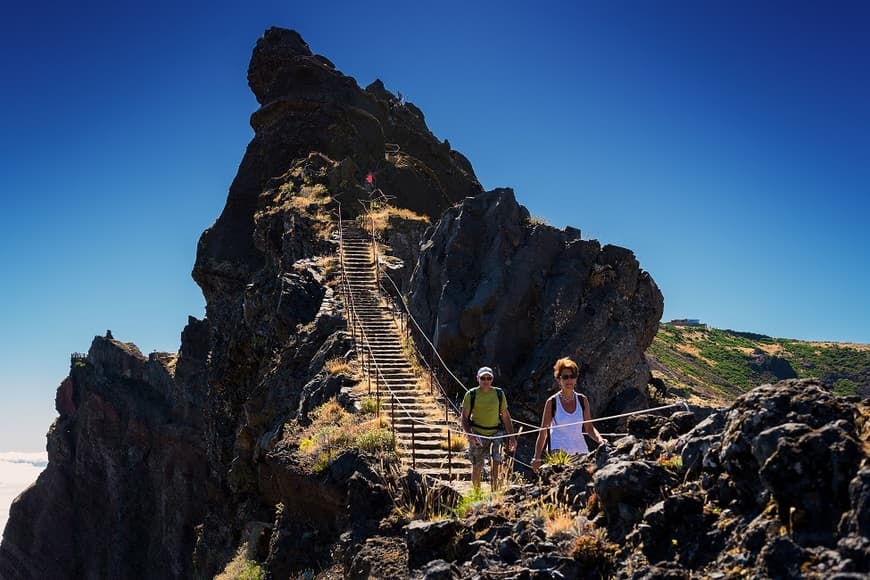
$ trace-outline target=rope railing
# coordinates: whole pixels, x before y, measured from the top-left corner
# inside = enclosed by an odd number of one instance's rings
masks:
[[[404,297],[393,279],[384,270],[383,276],[387,278],[396,291],[396,296],[407,317],[413,324],[419,333],[422,340],[428,344],[434,357],[440,362],[442,367],[449,376],[466,392],[470,390],[465,385],[450,369],[443,359],[435,346],[429,338],[411,312]]]
[[[404,297],[395,282],[386,271],[379,271],[390,283],[396,292],[395,296],[408,318],[412,322],[422,338],[430,347],[443,368],[454,381],[468,393],[469,389],[456,376],[449,368],[434,345],[413,316]],[[655,408],[644,409],[631,413],[606,417],[557,426],[551,428],[558,428],[616,419],[635,414],[652,412],[678,406],[683,407],[688,411],[688,405],[684,401]],[[543,429],[537,425],[528,423],[512,417],[512,422],[522,426],[528,427],[532,430],[525,433],[537,433]],[[601,433],[602,436],[621,437],[627,435],[624,433]],[[457,407],[450,402],[454,409],[459,412]],[[439,380],[438,384],[444,394],[444,392]],[[445,398],[449,399],[445,393]],[[503,435],[507,437],[512,435]]]
[[[415,439],[415,425],[418,424],[449,429],[449,419],[446,426],[421,420],[414,417],[410,409],[397,398],[389,382],[386,378],[375,355],[364,325],[359,315],[347,272],[344,257],[345,247],[343,233],[343,223],[339,207],[339,248],[342,284],[347,299],[349,315],[352,329],[358,327],[356,331],[352,330],[352,335],[360,353],[360,357],[364,370],[369,382],[369,394],[371,394],[371,376],[375,376],[375,392],[377,414],[381,412],[381,402],[380,398],[381,384],[389,391],[391,398],[391,411],[390,419],[394,437],[396,432],[395,408],[397,404],[401,410],[406,416],[411,426],[412,443],[411,447],[412,461],[412,466],[416,466]],[[449,457],[449,463],[452,467],[452,457]],[[452,447],[447,451],[452,454]]]
[[[379,272],[387,279],[396,291],[396,297],[404,310],[403,315],[412,322],[422,338],[430,345],[433,356],[440,362],[442,366],[457,382],[467,393],[468,389],[462,383],[459,379],[455,377],[441,357],[437,350],[426,335],[411,313],[394,280],[385,272]],[[419,359],[429,372],[430,376],[430,381],[438,386],[439,393],[445,398],[456,413],[461,414],[459,409],[450,398],[437,376],[434,365],[434,361],[428,362],[416,348]]]
[[[342,284],[349,303],[353,341],[362,347],[359,351],[364,370],[369,380],[369,391],[371,395],[371,377],[374,373],[378,413],[380,413],[380,384],[384,385],[391,395],[390,421],[395,437],[396,421],[396,405],[405,414],[411,426],[412,448],[412,465],[416,465],[415,446],[415,425],[439,428],[447,431],[449,462],[452,458],[453,448],[451,444],[452,433],[465,437],[464,429],[452,427],[449,417],[450,406],[459,417],[462,413],[447,394],[436,373],[435,364],[436,358],[442,369],[466,392],[470,391],[447,365],[410,310],[395,281],[382,269],[378,253],[378,245],[373,218],[369,214],[368,218],[371,234],[371,250],[374,261],[374,273],[377,292],[385,296],[389,296],[382,285],[381,276],[387,279],[395,291],[395,301],[401,308],[396,310],[404,319],[405,332],[410,333],[409,321],[414,326],[422,339],[431,349],[432,355],[429,362],[414,344],[418,358],[430,373],[430,393],[436,384],[445,406],[445,423],[439,423],[428,421],[414,417],[409,408],[396,397],[378,362],[363,323],[359,316],[345,265],[344,250],[343,224],[339,207],[339,238]],[[639,414],[647,414],[670,408],[679,407],[690,410],[685,400],[675,403],[652,408],[558,425],[552,425],[546,428],[512,419],[514,423],[522,426],[517,433],[491,436],[474,435],[482,439],[498,439],[517,436],[534,435],[544,430],[565,428],[628,417]],[[625,433],[602,433],[603,436],[622,437]],[[523,465],[529,465],[519,461]]]

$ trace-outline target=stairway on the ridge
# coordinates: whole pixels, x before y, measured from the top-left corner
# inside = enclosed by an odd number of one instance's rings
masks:
[[[455,413],[450,412],[450,425],[445,420],[445,409],[428,390],[418,386],[419,378],[404,352],[400,331],[387,306],[383,305],[378,293],[371,237],[365,233],[353,222],[343,222],[342,232],[344,266],[357,319],[365,334],[373,356],[383,378],[379,382],[375,376],[375,368],[370,369],[372,389],[380,382],[381,410],[386,418],[394,417],[397,443],[403,464],[412,466],[412,422],[413,426],[413,455],[417,471],[439,479],[470,481],[471,467],[464,451],[454,451],[451,455],[442,445],[446,439],[447,426],[457,427],[458,423]],[[364,348],[364,342],[357,336],[358,349]],[[459,434],[452,432],[451,437],[455,438]],[[391,412],[395,400],[395,414]]]

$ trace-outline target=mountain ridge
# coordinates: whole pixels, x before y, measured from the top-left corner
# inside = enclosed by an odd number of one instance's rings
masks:
[[[870,397],[870,345],[855,343],[828,341],[807,341],[785,338],[778,338],[759,333],[713,328],[703,325],[687,325],[661,323],[655,338],[645,353],[654,379],[663,380],[670,393],[687,397],[691,400],[705,400],[727,404],[749,390],[762,384],[791,378],[816,379],[837,394]]]

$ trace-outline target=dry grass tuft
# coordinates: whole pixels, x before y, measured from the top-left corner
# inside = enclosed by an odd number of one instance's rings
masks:
[[[342,374],[351,376],[352,372],[348,362],[342,358],[335,358],[328,360],[324,363],[324,367],[329,374],[334,375]]]
[[[370,231],[373,222],[376,234],[381,234],[387,228],[390,218],[398,218],[407,220],[423,222],[427,224],[432,223],[429,217],[423,216],[405,208],[399,208],[385,203],[373,202],[371,205],[371,211],[365,214],[361,215],[357,218],[360,224],[365,230]]]
[[[543,526],[547,537],[552,538],[558,536],[566,536],[576,537],[588,533],[594,529],[594,525],[584,516],[578,513],[570,507],[570,503],[566,500],[560,500],[551,496],[539,498],[535,516],[543,521]]]
[[[239,548],[234,558],[229,562],[221,573],[214,577],[214,580],[264,580],[265,575],[261,567],[258,563],[247,559],[247,543]]]
[[[569,555],[578,561],[583,563],[587,570],[596,570],[601,577],[606,577],[613,566],[616,560],[620,547],[606,539],[606,534],[602,529],[597,531],[583,534],[577,537],[569,551]]]
[[[456,452],[464,452],[468,447],[468,442],[466,437],[458,433],[454,432],[450,432],[450,440],[448,445],[448,432],[446,429],[442,431],[442,439],[440,443],[440,448],[444,450]]]
[[[376,416],[370,420],[360,421],[360,414],[349,413],[332,399],[311,413],[312,422],[300,435],[298,446],[300,452],[313,458],[312,470],[316,473],[322,472],[344,449],[357,448],[372,454],[395,453],[396,442],[391,430],[387,426],[386,420]]]

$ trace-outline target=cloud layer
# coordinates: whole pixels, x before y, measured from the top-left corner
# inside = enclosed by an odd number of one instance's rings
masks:
[[[37,478],[48,463],[47,452],[1,452],[0,457],[0,530],[4,530],[9,516],[9,509],[14,499],[31,484],[35,482]]]

